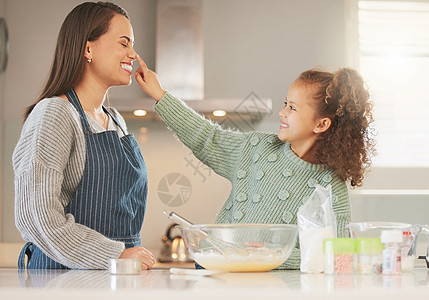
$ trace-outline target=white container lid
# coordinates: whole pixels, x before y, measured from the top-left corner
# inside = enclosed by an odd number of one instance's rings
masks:
[[[381,233],[381,242],[384,243],[402,243],[403,239],[403,232],[398,230],[383,230]]]

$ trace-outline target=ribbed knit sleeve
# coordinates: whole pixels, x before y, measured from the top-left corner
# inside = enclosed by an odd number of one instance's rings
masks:
[[[186,104],[167,92],[161,100],[155,105],[155,109],[168,126],[178,137],[194,154],[198,159],[211,168],[218,174],[230,180],[232,174],[231,173],[241,154],[244,142],[248,137],[246,133],[222,129],[220,125],[211,122],[200,115],[187,106]]]
[[[32,242],[51,258],[68,267],[79,269],[107,269],[109,258],[118,257],[124,249],[124,243],[111,240],[91,229],[75,222],[74,217],[70,214],[65,215],[64,209],[69,202],[75,191],[82,175],[85,161],[85,143],[79,117],[76,111],[70,103],[59,98],[42,100],[34,109],[26,121],[13,155],[13,165],[15,173],[15,222],[24,239]]]

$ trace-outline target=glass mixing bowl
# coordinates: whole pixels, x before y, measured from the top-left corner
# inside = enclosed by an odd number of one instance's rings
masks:
[[[298,230],[297,225],[267,224],[203,224],[201,225],[192,225],[182,229],[184,239],[191,257],[199,264],[207,269],[212,269],[223,270],[231,272],[261,272],[271,270],[279,266],[287,260],[295,246],[297,240]]]

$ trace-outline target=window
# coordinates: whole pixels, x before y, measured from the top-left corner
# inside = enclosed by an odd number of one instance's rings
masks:
[[[374,113],[378,155],[374,160],[374,165],[384,167],[429,167],[429,1],[412,2],[408,1],[359,1],[359,37],[360,59],[360,72],[367,82],[374,102]]]

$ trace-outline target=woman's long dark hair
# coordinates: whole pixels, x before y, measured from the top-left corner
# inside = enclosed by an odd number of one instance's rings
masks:
[[[59,32],[55,51],[49,75],[40,95],[32,105],[26,108],[24,116],[25,121],[38,102],[45,98],[62,95],[76,85],[81,80],[86,60],[84,54],[87,41],[94,41],[107,32],[109,28],[109,23],[115,14],[119,14],[124,16],[129,19],[127,12],[118,5],[108,2],[85,2],[75,7],[68,15],[64,21]]]

